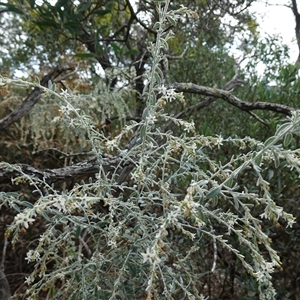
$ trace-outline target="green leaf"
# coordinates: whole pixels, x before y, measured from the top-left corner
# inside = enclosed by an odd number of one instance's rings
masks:
[[[212,198],[212,202],[213,206],[217,206],[218,202],[218,197],[217,196]]]
[[[33,9],[35,5],[35,0],[29,0],[30,7]]]
[[[79,226],[78,225],[75,233],[75,237],[78,239],[81,233],[81,227]]]
[[[22,203],[25,207],[32,208],[35,206],[31,203],[27,201],[22,201]]]
[[[131,49],[133,50],[126,51],[124,55],[127,56],[135,55],[139,53],[139,51],[135,49]]]
[[[69,4],[69,0],[58,0],[55,5],[57,7],[64,7],[64,6]]]
[[[53,299],[56,295],[56,290],[55,286],[52,286],[50,290],[50,295],[52,299],[53,296]]]
[[[169,16],[167,16],[167,19],[171,24],[172,25],[175,27],[177,23],[176,24],[176,20]]]
[[[147,118],[146,117],[148,116],[148,111],[149,111],[147,107],[143,110],[142,118],[143,120]]]
[[[12,12],[18,14],[24,14],[23,11],[18,8],[14,5],[1,2],[0,1],[0,5],[2,5],[6,7],[9,12]]]
[[[111,46],[116,53],[119,53],[121,50],[121,48],[115,43],[111,43]]]
[[[281,125],[277,128],[276,133],[276,135],[279,135],[279,133],[285,130],[290,127],[291,127],[291,124],[289,123],[285,123]]]
[[[87,1],[85,1],[81,3],[80,4],[78,8],[78,12],[83,12],[89,9],[91,5],[91,2],[86,0]]]
[[[234,204],[235,209],[238,210],[239,209],[239,205],[238,198],[235,196],[233,196]]]
[[[97,226],[101,228],[106,226],[108,223],[109,222],[100,222],[96,224],[98,225]]]
[[[95,14],[99,16],[102,16],[107,14],[111,12],[110,10],[105,10],[100,9],[93,11],[93,14]]]
[[[56,28],[56,29],[60,28],[60,25],[58,24],[52,19],[46,18],[48,19],[44,19],[44,21],[38,21],[34,22],[33,20],[33,24],[34,23],[42,29],[44,28],[42,27],[49,27]]]
[[[213,198],[219,194],[220,194],[221,190],[221,187],[219,186],[217,187],[215,187],[210,190],[206,196],[206,199],[210,199]]]
[[[137,273],[136,263],[128,263],[127,265],[129,269],[129,271],[132,277],[135,277],[136,276],[138,272]]]
[[[227,179],[224,183],[227,187],[231,188],[233,184],[233,177],[232,179],[231,177]]]
[[[140,132],[140,137],[143,138],[146,136],[146,127],[147,126],[143,125]]]
[[[62,25],[66,28],[66,29],[70,31],[70,33],[80,33],[82,29],[80,28],[82,28],[80,23],[79,22],[75,22],[71,21],[72,22],[67,22]]]
[[[269,146],[275,141],[277,137],[275,136],[273,136],[269,138],[265,141],[264,146],[264,147],[268,147]]]
[[[279,156],[276,152],[272,150],[274,157],[275,168],[278,168],[280,165],[280,160]]]
[[[46,213],[45,211],[42,211],[42,215],[46,221],[48,221],[50,224],[52,220],[51,219]]]
[[[80,58],[84,58],[83,59],[94,57],[94,54],[92,53],[77,53],[73,56]]]
[[[291,133],[287,133],[285,137],[284,136],[284,140],[283,143],[284,147],[288,147],[293,140],[293,135]]]
[[[257,166],[260,166],[262,159],[262,153],[261,153],[255,157],[254,161]]]

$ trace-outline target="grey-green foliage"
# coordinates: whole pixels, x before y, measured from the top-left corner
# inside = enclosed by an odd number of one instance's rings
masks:
[[[163,57],[162,49],[167,49],[170,36],[164,30],[170,21],[174,25],[181,14],[190,13],[184,6],[176,11],[168,11],[169,1],[156,1],[160,20],[155,26],[157,33],[156,43],[149,45],[153,58],[151,69],[146,78],[148,83],[143,95],[147,104],[141,122],[125,126],[119,135],[103,142],[104,137],[93,128],[91,119],[71,104],[72,94],[65,91],[60,93],[46,88],[45,92],[54,95],[66,103],[60,110],[71,125],[70,129],[84,130],[87,134],[91,147],[100,158],[106,150],[121,151],[121,166],[107,175],[101,165],[95,180],[77,185],[68,191],[61,191],[25,174],[14,180],[16,184],[25,180],[35,187],[40,196],[34,204],[23,201],[18,195],[1,193],[2,201],[18,212],[13,223],[8,228],[7,233],[17,243],[19,231],[34,225],[37,219],[44,218],[45,228],[36,245],[27,251],[27,261],[35,264],[34,270],[25,280],[29,284],[26,299],[39,299],[39,295],[46,291],[51,299],[205,299],[208,293],[202,281],[208,273],[217,277],[221,267],[217,254],[218,249],[226,249],[237,257],[245,271],[256,280],[260,299],[276,299],[271,280],[274,269],[280,265],[280,258],[272,248],[270,239],[264,231],[264,219],[276,221],[281,217],[289,227],[294,223],[293,217],[276,204],[264,173],[264,166],[271,163],[278,167],[281,160],[295,173],[299,173],[299,149],[287,150],[294,134],[299,134],[300,112],[296,111],[285,123],[279,126],[274,136],[263,142],[250,138],[223,138],[219,136],[202,136],[195,132],[193,123],[175,119],[163,110],[165,101],[183,101],[183,97],[164,86],[159,62]],[[239,150],[240,154],[228,157],[221,163],[214,159],[214,151],[227,146]],[[130,149],[121,149],[123,138],[134,129],[138,135],[137,142]],[[119,168],[131,163],[135,166],[125,182],[118,183]],[[164,124],[170,121],[180,128],[181,135],[174,135],[171,131],[163,132]],[[248,182],[238,185],[239,179],[250,170],[254,174]],[[212,244],[212,255],[206,256],[204,248]],[[156,100],[157,91],[163,96]],[[1,83],[5,84],[8,79],[2,78]]]

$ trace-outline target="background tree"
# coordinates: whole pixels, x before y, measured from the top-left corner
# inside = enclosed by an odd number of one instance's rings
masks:
[[[195,299],[255,298],[275,299],[274,285],[279,296],[297,297],[298,268],[290,269],[290,259],[297,256],[297,224],[291,229],[283,229],[294,223],[293,217],[282,209],[295,213],[299,164],[297,93],[297,67],[288,63],[287,47],[273,37],[264,40],[259,35],[256,21],[248,9],[254,1],[181,1],[188,9],[172,2],[140,1],[134,5],[129,1],[62,1],[55,2],[11,1],[7,4],[2,3],[1,22],[7,30],[3,32],[1,95],[1,163],[0,167],[2,232],[11,242],[6,257],[6,274],[16,299],[26,298],[81,299]],[[258,78],[255,67],[259,61],[267,65],[264,77]],[[274,268],[280,266],[279,257],[272,247],[281,254],[283,269],[274,273]],[[241,55],[237,58],[232,55],[232,47],[239,47]],[[16,69],[25,72],[23,80],[14,76]],[[241,61],[248,61],[242,69]]]

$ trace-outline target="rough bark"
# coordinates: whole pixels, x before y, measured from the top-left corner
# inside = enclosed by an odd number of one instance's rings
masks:
[[[244,111],[249,112],[255,110],[266,110],[275,112],[290,116],[295,109],[281,104],[265,102],[249,102],[243,101],[236,97],[231,92],[220,89],[215,88],[211,88],[190,83],[174,83],[170,85],[169,84],[168,88],[173,88],[177,92],[182,92],[203,95],[215,98],[223,99],[230,104]],[[207,100],[208,103],[202,103],[202,105],[199,104],[200,108],[206,106],[214,102],[210,99]]]
[[[90,175],[91,176],[99,172],[101,166],[104,171],[108,172],[115,169],[118,164],[120,160],[118,156],[104,156],[100,162],[96,157],[89,160],[83,161],[79,163],[69,166],[61,168],[53,169],[38,169],[26,164],[18,164],[10,165],[6,163],[0,163],[0,183],[9,183],[15,178],[26,175],[40,180],[50,185],[61,181],[86,175]]]
[[[297,41],[299,54],[298,55],[297,62],[300,63],[300,16],[297,5],[297,1],[296,0],[292,0],[292,9],[295,19],[296,24],[295,29],[296,39]]]
[[[42,94],[42,89],[38,87],[35,87],[32,91],[26,98],[20,106],[18,107],[11,113],[2,119],[0,121],[0,131],[5,129],[13,123],[19,120],[29,112],[37,102],[40,98]],[[59,66],[53,70],[43,77],[39,84],[42,86],[47,86],[49,81],[53,81],[63,72],[70,69],[71,68],[67,68]]]

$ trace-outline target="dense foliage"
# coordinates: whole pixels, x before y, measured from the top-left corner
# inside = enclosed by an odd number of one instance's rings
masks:
[[[276,37],[260,37],[256,20],[248,10],[255,1],[194,0],[177,3],[170,1],[79,1],[61,0],[55,1],[14,0],[1,4],[0,21],[5,30],[1,33],[0,122],[0,193],[2,253],[0,289],[3,299],[9,294],[4,270],[14,299],[284,299],[297,299],[299,270],[298,198],[300,112],[298,108],[298,65],[289,63],[288,48]],[[263,63],[265,67],[264,75],[258,77],[256,65]]]

